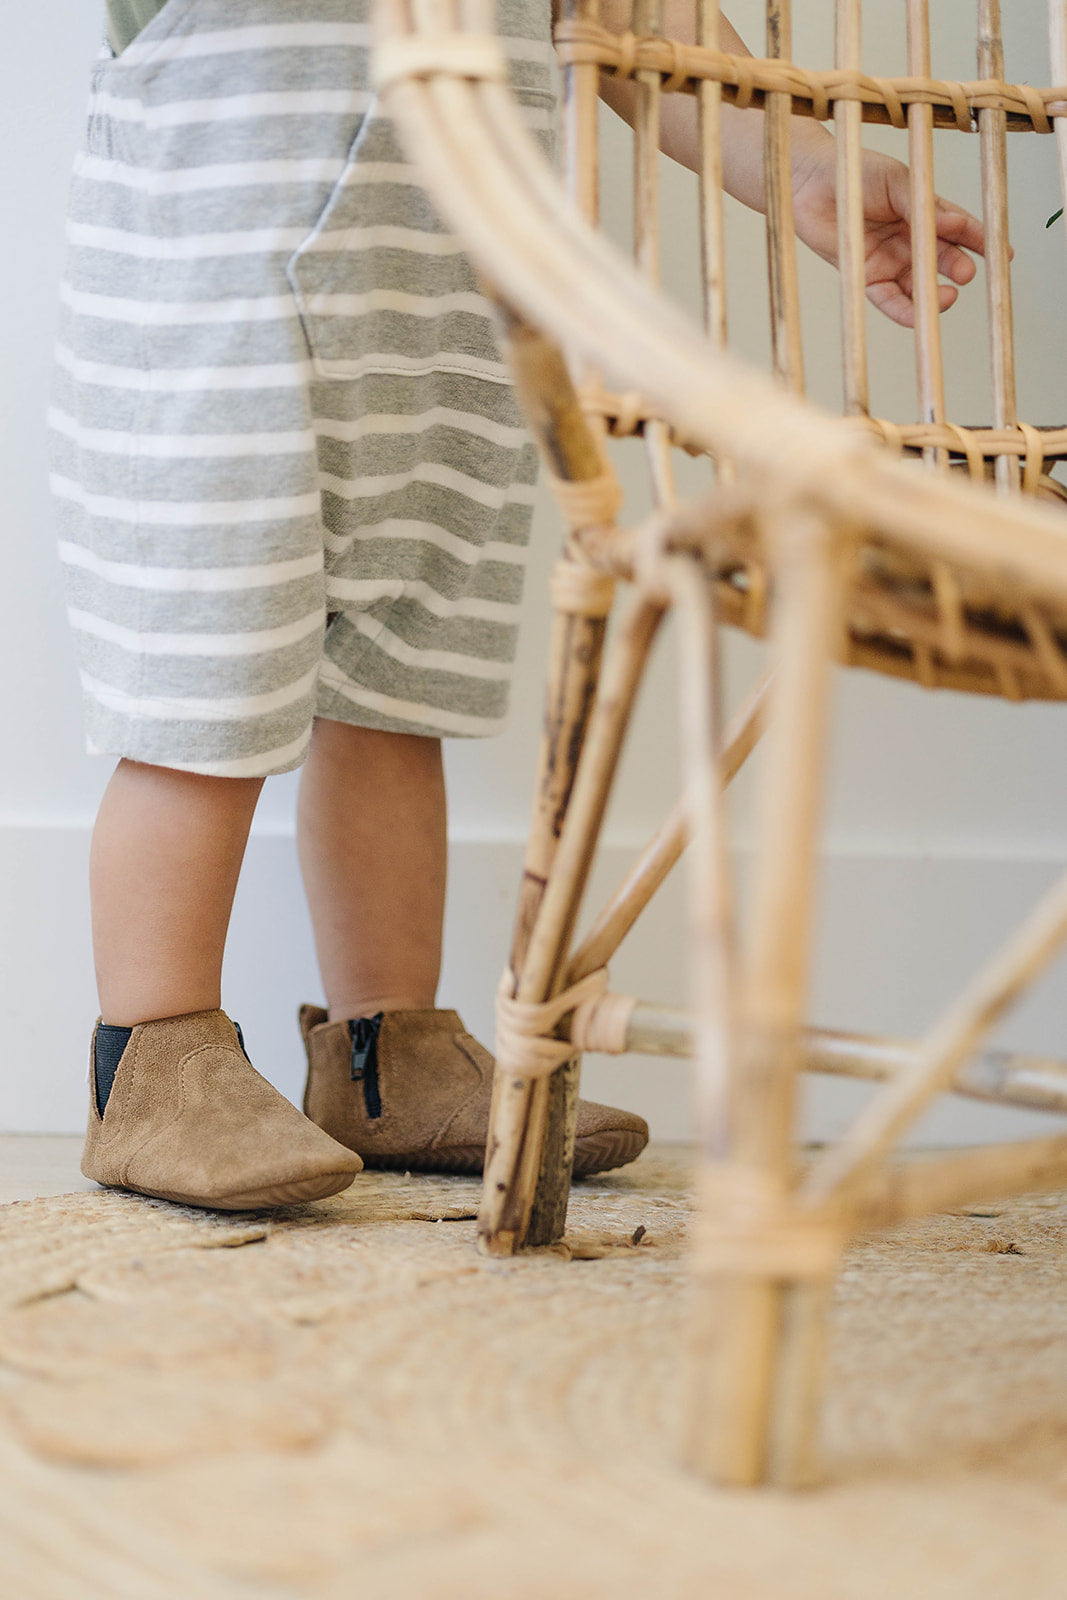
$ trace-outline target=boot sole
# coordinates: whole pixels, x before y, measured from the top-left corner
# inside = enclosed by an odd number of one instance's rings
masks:
[[[326,1198],[343,1191],[351,1185],[358,1174],[347,1172],[329,1174],[210,1199],[195,1197],[177,1192],[149,1189],[135,1189],[121,1185],[104,1183],[100,1186],[119,1192],[139,1195],[206,1210],[243,1211],[274,1209]]]
[[[366,1168],[471,1176],[482,1176],[484,1168],[484,1146],[454,1147],[404,1156],[379,1155],[360,1152]],[[576,1141],[572,1177],[582,1178],[615,1169],[628,1164],[638,1157],[648,1141],[639,1133],[623,1130],[607,1130]]]

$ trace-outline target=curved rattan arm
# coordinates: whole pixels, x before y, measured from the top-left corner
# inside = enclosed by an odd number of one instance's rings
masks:
[[[851,436],[812,404],[788,396],[776,383],[710,344],[691,320],[647,285],[613,247],[586,225],[527,134],[504,80],[503,62],[492,43],[492,0],[465,0],[462,20],[452,0],[378,0],[378,82],[427,189],[486,279],[520,316],[552,337],[573,356],[596,367],[619,391],[640,390],[681,437],[714,455],[731,457],[750,481],[772,489],[776,499],[806,499],[838,524],[855,526],[993,578],[999,585],[1067,597],[1067,539],[1061,516],[997,498],[983,489],[902,468],[863,436]]]

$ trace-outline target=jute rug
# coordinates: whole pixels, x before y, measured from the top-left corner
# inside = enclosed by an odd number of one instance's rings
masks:
[[[229,1220],[104,1192],[0,1207],[0,1594],[7,1600],[468,1600],[566,1600],[595,1596],[714,1600],[1061,1600],[1067,1590],[1067,1200],[1051,1196],[940,1218],[855,1248],[840,1282],[824,1420],[828,1486],[801,1496],[714,1492],[678,1470],[673,1455],[681,1413],[688,1178],[680,1161],[647,1155],[632,1170],[575,1191],[567,1247],[504,1263],[479,1257],[473,1243],[477,1183],[365,1173],[348,1194],[275,1221]]]

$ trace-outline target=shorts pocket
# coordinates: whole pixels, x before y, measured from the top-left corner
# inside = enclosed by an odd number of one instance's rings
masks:
[[[361,225],[359,197],[351,192],[360,179],[356,170],[360,147],[372,122],[370,109],[359,126],[345,156],[342,170],[313,226],[286,264],[286,276],[297,306],[314,369],[319,376],[348,375],[352,357],[349,319],[336,316],[337,297],[350,294],[355,286],[349,257]]]
[[[297,303],[315,372],[320,377],[356,378],[369,374],[405,374],[437,370],[443,352],[451,370],[479,372],[485,362],[500,367],[488,306],[480,294],[470,263],[442,222],[408,161],[393,122],[379,115],[373,101],[351,145],[342,171],[318,220],[287,263],[287,278]]]

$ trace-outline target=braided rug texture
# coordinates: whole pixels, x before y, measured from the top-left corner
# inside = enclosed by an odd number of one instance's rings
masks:
[[[683,1413],[688,1172],[679,1157],[651,1154],[623,1173],[575,1189],[567,1245],[514,1260],[487,1260],[473,1246],[477,1182],[363,1173],[349,1193],[272,1220],[218,1217],[113,1193],[80,1195],[0,1206],[0,1594],[13,1600],[485,1600],[657,1597],[667,1600],[997,1600],[1062,1600],[1067,1490],[1067,1199],[1047,1196],[936,1219],[853,1248],[840,1283],[834,1317],[825,1422],[826,1488],[798,1496],[713,1491],[679,1470],[674,1449]]]

